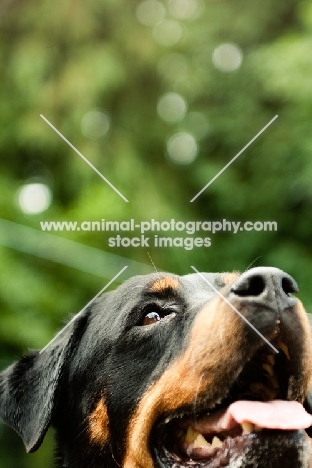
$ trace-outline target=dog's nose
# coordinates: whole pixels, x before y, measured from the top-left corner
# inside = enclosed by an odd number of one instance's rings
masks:
[[[242,274],[238,280],[232,285],[231,291],[236,297],[241,299],[245,302],[255,302],[260,305],[276,308],[281,312],[286,309],[292,307],[296,304],[297,299],[290,294],[299,291],[297,283],[291,276],[279,269],[271,267],[256,267]]]

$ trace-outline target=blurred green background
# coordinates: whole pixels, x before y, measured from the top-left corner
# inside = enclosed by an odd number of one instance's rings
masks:
[[[311,264],[312,178],[312,1],[282,0],[146,0],[142,1],[100,0],[76,1],[72,0],[36,1],[3,0],[0,5],[0,81],[0,151],[0,257],[0,366],[1,370],[27,350],[44,346],[72,313],[78,312],[124,265],[130,265],[119,281],[130,275],[153,271],[149,253],[157,268],[182,274],[191,272],[190,265],[205,271],[245,270],[249,265],[272,265],[286,270],[297,279],[307,309],[312,310],[310,290]],[[110,248],[107,243],[111,233],[86,231],[45,233],[40,230],[40,221],[63,221],[129,220],[187,220],[277,221],[277,232],[197,233],[201,237],[211,236],[212,245],[208,248]],[[38,453],[25,456],[23,444],[13,432],[0,423],[0,468],[52,468],[52,436],[50,432]],[[90,162],[116,186],[129,201],[125,202],[39,117],[44,115]],[[278,118],[194,203],[189,201],[278,113]]]

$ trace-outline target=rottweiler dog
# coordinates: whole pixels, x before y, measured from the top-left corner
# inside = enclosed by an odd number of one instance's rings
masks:
[[[164,273],[133,277],[114,291],[104,294],[87,309],[54,341],[42,353],[31,352],[0,374],[0,417],[22,437],[28,453],[38,449],[50,425],[56,429],[58,467],[66,468],[241,468],[307,468],[312,466],[309,432],[312,425],[312,399],[309,392],[309,382],[311,378],[311,336],[308,318],[300,301],[291,294],[299,291],[293,277],[276,268],[258,267],[242,273],[192,274],[182,277]]]

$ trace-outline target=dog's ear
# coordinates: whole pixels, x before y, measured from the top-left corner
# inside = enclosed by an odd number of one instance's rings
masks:
[[[54,341],[42,353],[34,352],[22,358],[0,374],[0,417],[20,435],[25,445],[27,452],[32,452],[38,449],[50,424],[65,368],[70,359],[73,350],[78,343],[86,322],[85,314],[75,321]]]

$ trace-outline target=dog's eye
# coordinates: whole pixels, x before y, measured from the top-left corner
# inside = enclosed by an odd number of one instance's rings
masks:
[[[148,313],[144,316],[144,317],[141,323],[143,325],[150,325],[155,323],[161,320],[161,317],[159,313],[153,311]]]
[[[172,308],[167,308],[159,307],[156,305],[148,305],[141,313],[141,318],[138,324],[136,325],[143,326],[147,326],[152,325],[164,320],[164,319],[172,317],[172,318],[176,316],[176,311],[171,307]]]

